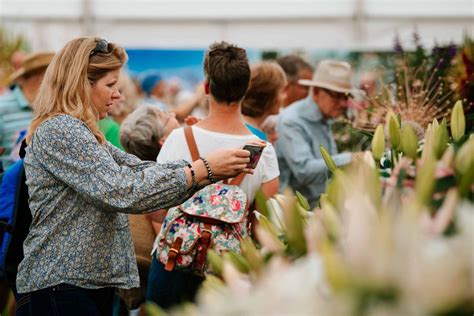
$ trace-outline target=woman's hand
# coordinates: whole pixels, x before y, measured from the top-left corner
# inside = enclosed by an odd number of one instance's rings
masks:
[[[253,170],[246,167],[250,160],[249,158],[250,152],[246,150],[238,149],[221,149],[208,154],[205,158],[208,162],[213,177],[215,181],[234,177],[243,172],[253,174]],[[200,159],[195,161],[191,164],[195,175],[195,182],[200,185],[205,185],[210,183],[210,181],[207,168],[203,160]],[[188,186],[191,187],[193,183],[190,169],[186,166],[185,171],[188,182]]]
[[[247,150],[237,149],[223,149],[212,152],[206,158],[209,164],[209,166],[215,179],[218,180],[234,177],[243,172],[252,174],[253,170],[246,167],[250,160],[250,154]]]

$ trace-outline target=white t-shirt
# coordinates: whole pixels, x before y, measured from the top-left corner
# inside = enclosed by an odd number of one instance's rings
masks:
[[[260,189],[262,184],[271,181],[279,176],[279,171],[277,159],[275,151],[271,143],[267,144],[258,163],[253,175],[247,174],[240,185],[240,187],[247,195],[250,204],[253,202],[256,192]],[[259,138],[254,135],[235,135],[213,132],[196,126],[192,127],[194,137],[198,148],[199,154],[204,157],[208,154],[218,149],[231,148],[242,148],[246,143]],[[162,163],[179,159],[183,159],[190,162],[192,161],[185,137],[183,127],[172,131],[166,140],[157,158],[157,162]]]

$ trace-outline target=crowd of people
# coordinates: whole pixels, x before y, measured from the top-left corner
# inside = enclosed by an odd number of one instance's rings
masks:
[[[331,127],[333,120],[343,115],[351,98],[358,92],[352,85],[352,68],[346,61],[323,60],[314,67],[298,55],[289,55],[251,65],[243,48],[224,42],[212,43],[203,59],[204,81],[193,93],[180,93],[176,85],[170,84],[154,70],[132,78],[122,69],[128,57],[123,48],[104,39],[91,37],[73,39],[56,53],[42,52],[21,56],[17,69],[10,79],[10,88],[0,98],[0,145],[4,151],[1,161],[5,169],[20,158],[19,145],[27,146],[24,161],[32,219],[30,231],[24,243],[24,256],[15,279],[8,282],[15,295],[17,315],[113,315],[138,309],[145,301],[151,301],[166,309],[187,300],[193,300],[205,277],[180,270],[168,271],[158,257],[159,234],[168,208],[181,204],[207,185],[242,175],[243,179],[238,186],[246,194],[248,214],[255,210],[253,202],[259,190],[268,198],[288,188],[302,192],[313,207],[317,205],[329,175],[320,151],[320,144],[326,148],[338,166],[350,163],[357,153],[338,153]],[[251,153],[242,148],[248,144],[264,148],[255,168],[249,168]],[[195,161],[188,148],[185,126],[190,126],[200,157]]]

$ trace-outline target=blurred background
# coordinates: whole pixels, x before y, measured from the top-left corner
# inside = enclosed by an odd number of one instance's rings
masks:
[[[165,78],[180,77],[186,85],[198,82],[202,77],[201,65],[203,50],[216,40],[226,40],[247,48],[253,61],[290,53],[301,54],[313,64],[323,57],[349,58],[359,71],[384,62],[383,56],[393,51],[395,45],[402,45],[405,50],[415,50],[417,44],[429,49],[437,45],[460,44],[466,34],[472,34],[474,17],[474,2],[469,0],[252,0],[73,0],[0,0],[1,59],[8,59],[11,50],[18,49],[15,45],[26,51],[57,50],[72,38],[83,35],[96,35],[125,46],[130,55],[129,68],[132,74],[149,69],[158,69]],[[6,67],[3,76],[7,76],[9,71]]]

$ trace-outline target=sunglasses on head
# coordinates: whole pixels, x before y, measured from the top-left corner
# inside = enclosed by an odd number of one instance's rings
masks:
[[[91,57],[99,53],[105,53],[103,54],[109,53],[108,48],[108,43],[105,39],[101,39],[97,41],[96,40],[96,45],[94,49],[91,51],[90,56]]]

